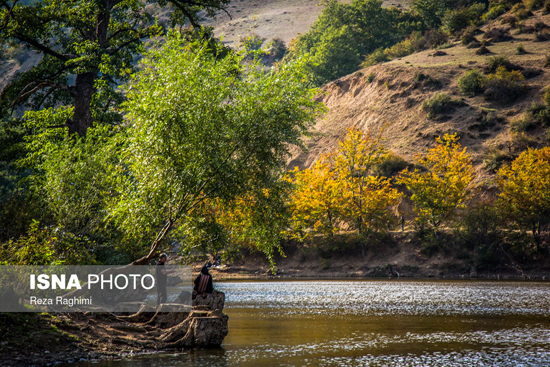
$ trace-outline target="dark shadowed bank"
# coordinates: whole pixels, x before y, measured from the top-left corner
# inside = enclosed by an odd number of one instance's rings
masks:
[[[222,313],[225,302],[225,293],[215,291],[204,297],[199,296],[194,300],[192,309],[187,312],[171,312],[171,304],[163,304],[159,310],[142,308],[139,312],[133,315],[126,315],[107,313],[44,313],[40,314],[22,313],[0,313],[0,333],[2,337],[0,344],[0,366],[38,366],[106,358],[118,358],[145,354],[180,351],[196,348],[219,347],[228,332],[228,316]]]
[[[547,247],[523,259],[506,247],[495,245],[488,254],[479,250],[473,254],[456,245],[457,239],[453,231],[443,232],[439,242],[435,243],[422,240],[415,231],[403,231],[391,231],[389,235],[369,241],[366,245],[366,255],[362,257],[358,238],[349,235],[335,236],[330,240],[307,244],[291,242],[284,245],[284,256],[276,256],[276,271],[270,270],[269,264],[261,253],[244,251],[219,267],[211,269],[214,280],[256,278],[340,278],[351,277],[386,278],[504,279],[550,280],[550,252]]]

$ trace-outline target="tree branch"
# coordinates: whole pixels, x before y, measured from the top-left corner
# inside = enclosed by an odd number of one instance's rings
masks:
[[[13,36],[23,42],[25,42],[44,53],[54,57],[63,61],[68,61],[70,58],[67,56],[56,52],[50,48],[42,44],[37,41],[26,36],[25,35],[17,34],[18,35]]]

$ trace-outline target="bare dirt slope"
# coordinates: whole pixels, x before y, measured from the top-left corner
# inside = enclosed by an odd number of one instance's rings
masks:
[[[484,173],[483,160],[491,150],[522,150],[526,139],[512,139],[510,129],[510,122],[521,117],[527,107],[533,102],[540,101],[541,93],[550,83],[550,69],[544,68],[545,58],[550,49],[550,42],[534,42],[534,34],[518,34],[512,29],[513,40],[497,43],[488,47],[491,53],[483,56],[475,55],[475,49],[468,49],[457,40],[451,47],[443,50],[446,54],[442,56],[433,56],[435,50],[427,50],[396,60],[364,69],[323,86],[323,94],[318,98],[330,109],[325,117],[318,120],[314,130],[318,135],[308,141],[309,152],[295,150],[288,166],[308,167],[322,155],[337,148],[339,140],[344,137],[348,128],[355,127],[365,130],[386,127],[384,144],[397,154],[409,161],[432,145],[436,136],[449,132],[457,132],[461,137],[461,144],[467,147],[475,158],[479,172]],[[513,63],[523,67],[528,87],[527,92],[512,104],[504,104],[486,101],[482,95],[470,98],[461,95],[457,86],[457,79],[468,70],[474,68],[485,69],[489,58],[497,55],[504,55]],[[421,103],[437,93],[446,93],[454,99],[464,101],[464,107],[456,107],[437,119],[430,120],[421,108]],[[488,113],[495,113],[499,121],[492,127],[485,129],[480,126],[480,120]],[[546,143],[542,129],[530,133],[530,138],[541,144]],[[527,24],[542,21],[550,25],[550,15],[543,16],[538,12]],[[529,53],[522,55],[516,55],[517,46],[520,42]],[[493,27],[506,27],[497,20],[492,24],[485,26],[482,31]],[[427,76],[435,79],[436,83],[430,81]]]
[[[321,0],[233,0],[230,4],[228,10],[229,15],[222,12],[213,20],[205,20],[203,24],[214,27],[215,35],[223,37],[225,43],[233,47],[238,46],[240,37],[255,33],[269,40],[273,38],[282,38],[287,44],[300,33],[305,33],[318,17],[322,10]],[[383,6],[407,7],[411,0],[384,0]],[[352,0],[340,0],[344,3],[351,3]]]

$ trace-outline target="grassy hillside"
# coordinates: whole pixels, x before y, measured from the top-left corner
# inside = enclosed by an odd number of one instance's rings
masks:
[[[514,127],[532,103],[541,101],[541,92],[550,84],[550,70],[547,64],[550,41],[536,41],[534,32],[518,34],[518,30],[502,23],[502,16],[479,29],[485,33],[494,28],[502,28],[508,31],[512,38],[503,42],[492,42],[488,48],[490,53],[477,56],[475,48],[468,48],[457,39],[439,51],[428,50],[385,63],[366,68],[323,86],[324,94],[319,97],[329,109],[327,115],[318,121],[315,128],[317,135],[308,142],[309,152],[295,151],[289,166],[308,167],[323,154],[335,149],[349,127],[358,127],[364,130],[375,129],[386,126],[386,146],[409,161],[435,143],[433,138],[447,132],[456,132],[462,137],[461,141],[475,157],[477,167],[482,179],[486,179],[494,166],[492,160],[507,159],[517,155],[528,146],[548,145],[547,135],[541,126],[530,126],[526,132],[514,131]],[[495,56],[504,56],[525,75],[526,90],[513,102],[489,101],[482,95],[469,97],[460,93],[457,83],[458,78],[470,70],[476,69],[489,74],[488,64]],[[422,109],[423,102],[432,98],[439,93],[444,93],[458,104],[429,119],[427,112]],[[538,12],[524,23],[527,27],[541,21],[550,25],[550,16]],[[526,53],[518,55],[518,47],[521,43]],[[484,34],[478,34],[477,39],[482,40]]]
[[[277,38],[283,39],[287,44],[300,33],[305,33],[321,13],[322,7],[319,0],[233,0],[228,9],[229,14],[221,13],[213,20],[204,21],[204,25],[213,26],[216,36],[223,37],[225,43],[233,47],[238,46],[240,37],[245,36],[253,32],[268,39]],[[383,6],[408,7],[412,0],[385,0]],[[345,3],[350,3],[352,0],[341,0]]]

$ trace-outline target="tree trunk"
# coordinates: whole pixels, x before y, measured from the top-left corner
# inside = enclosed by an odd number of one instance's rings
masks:
[[[94,84],[97,77],[97,73],[91,72],[81,74],[77,74],[75,84],[73,95],[74,97],[74,114],[72,119],[69,123],[69,134],[74,134],[76,133],[81,136],[85,136],[88,128],[92,126],[92,117],[90,105],[93,95],[96,91]]]

